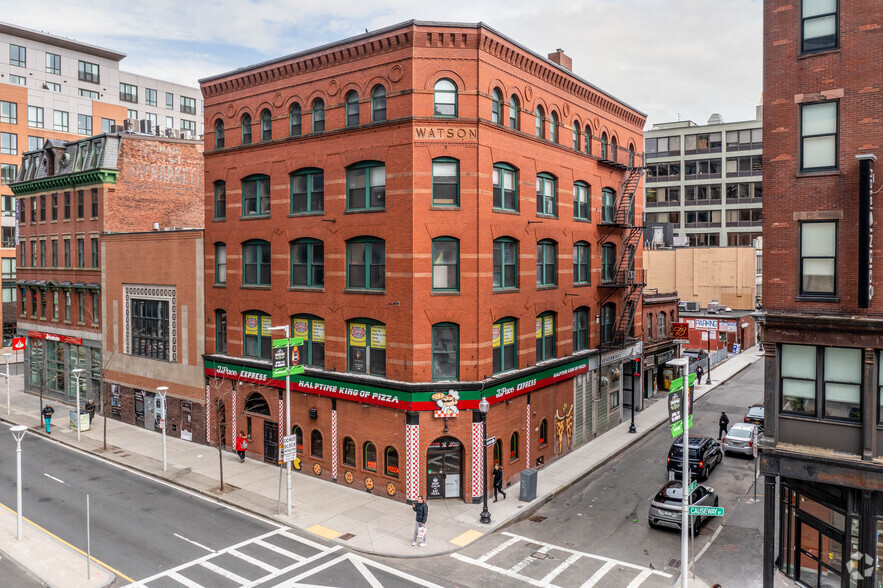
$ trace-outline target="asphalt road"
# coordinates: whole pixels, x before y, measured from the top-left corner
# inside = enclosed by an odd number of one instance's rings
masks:
[[[680,531],[649,529],[647,516],[650,499],[667,480],[666,459],[672,440],[667,426],[663,425],[619,456],[537,511],[535,521],[525,520],[477,541],[455,556],[461,563],[456,566],[449,556],[421,560],[412,566],[443,577],[460,586],[484,586],[488,585],[527,586],[533,583],[562,586],[579,585],[598,573],[598,586],[670,586],[681,571],[671,560],[680,560]],[[728,413],[731,424],[741,421],[748,406],[763,399],[763,363],[757,362],[723,385],[696,402],[693,433],[717,437],[717,421],[722,410]],[[737,506],[741,509],[754,478],[754,462],[749,457],[727,457],[713,470],[705,484],[718,490],[721,505],[731,517]],[[730,570],[697,566],[698,574],[717,574],[733,579],[724,585],[757,585],[744,579],[759,576],[762,544],[755,533],[748,529],[740,535],[735,529],[728,534],[738,543],[732,551],[741,551],[745,562]],[[711,540],[723,519],[715,518],[705,523],[699,536],[695,538],[693,552],[698,554]],[[709,546],[703,556],[719,564],[735,560],[736,552],[720,558],[715,546]]]
[[[39,588],[43,585],[15,563],[9,559],[0,557],[0,577],[4,586],[19,588]]]

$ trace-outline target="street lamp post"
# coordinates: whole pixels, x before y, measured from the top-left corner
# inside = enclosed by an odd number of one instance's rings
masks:
[[[21,442],[28,428],[22,425],[17,425],[10,428],[16,442],[16,462],[17,484],[16,494],[17,504],[16,510],[17,516],[17,540],[21,542],[22,536],[22,507],[21,462]]]
[[[290,377],[289,370],[286,368],[285,385],[285,396],[284,400],[285,408],[285,435],[291,434],[290,395]],[[292,511],[292,491],[291,468],[291,461],[286,458],[286,468],[287,510],[287,515],[291,517]],[[270,330],[282,330],[286,340],[289,340],[289,325],[270,327]],[[286,362],[290,362],[291,357],[290,342],[286,347]]]
[[[633,364],[631,383],[631,422],[629,427],[628,432],[632,434],[636,434],[637,432],[635,425],[635,408],[634,404],[635,400],[635,373],[636,369],[639,369],[640,359],[636,360],[632,360]]]
[[[4,353],[3,356],[5,360],[6,368],[5,374],[1,374],[5,377],[6,383],[7,409],[7,415],[10,415],[10,387],[9,383],[10,373],[9,358],[13,355],[10,353]]]
[[[711,376],[711,360],[710,353],[711,335],[712,331],[710,328],[707,332],[707,361],[708,365],[707,366],[707,378],[706,385],[712,385]]]
[[[166,428],[166,397],[168,390],[168,386],[157,387],[157,391],[160,395],[161,399],[161,418],[162,440],[163,466],[163,471],[167,472],[167,451]]]
[[[77,368],[70,371],[75,376],[76,386],[76,402],[75,413],[77,436],[77,440],[80,441],[81,433],[80,404],[81,400],[80,391],[80,375],[84,372],[84,368]]]
[[[484,459],[483,460],[483,510],[480,515],[480,524],[491,524],[491,516],[488,508],[487,473],[487,417],[489,409],[489,403],[483,395],[479,405],[479,410],[482,416],[483,430],[483,445],[482,450]]]

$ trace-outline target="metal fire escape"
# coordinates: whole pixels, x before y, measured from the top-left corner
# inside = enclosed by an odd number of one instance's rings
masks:
[[[643,268],[634,268],[636,254],[642,238],[643,226],[635,223],[634,204],[644,167],[634,164],[627,166],[610,161],[611,166],[626,169],[612,210],[602,211],[601,227],[603,231],[598,244],[613,243],[618,249],[618,256],[612,271],[602,272],[600,287],[610,289],[601,301],[600,306],[611,300],[617,303],[615,319],[612,330],[601,344],[601,348],[609,349],[625,347],[630,343],[635,314],[638,310],[642,291],[645,284]]]

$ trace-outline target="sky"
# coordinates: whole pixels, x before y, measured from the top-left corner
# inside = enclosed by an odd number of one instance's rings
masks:
[[[647,130],[655,123],[688,120],[704,125],[712,113],[720,113],[726,122],[753,119],[762,94],[762,0],[451,0],[428,2],[421,0],[213,0],[48,0],[36,1],[0,0],[0,20],[127,53],[120,67],[126,71],[196,86],[199,79],[325,44],[412,19],[454,22],[483,22],[538,54],[546,55],[560,48],[573,59],[574,73],[647,115]]]

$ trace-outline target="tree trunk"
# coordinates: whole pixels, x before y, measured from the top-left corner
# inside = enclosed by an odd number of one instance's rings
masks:
[[[219,407],[216,411],[217,419],[216,417],[217,427],[217,443],[219,454],[219,465],[220,491],[224,492],[223,463],[223,439],[221,438],[222,426],[220,415],[220,411]]]

